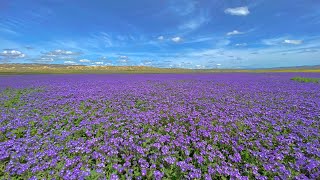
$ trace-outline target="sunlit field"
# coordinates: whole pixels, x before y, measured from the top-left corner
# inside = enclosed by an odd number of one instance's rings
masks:
[[[122,74],[104,75],[28,75],[0,76],[0,179],[7,179],[215,179],[316,179],[320,177],[320,84],[313,82],[301,82],[290,79],[294,77],[320,78],[320,74],[296,73],[226,73],[222,74],[168,74],[126,75]]]

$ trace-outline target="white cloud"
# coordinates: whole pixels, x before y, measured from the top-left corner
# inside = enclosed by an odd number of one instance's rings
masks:
[[[6,50],[2,50],[4,51],[0,53],[0,56],[2,56],[9,59],[22,58],[26,57],[26,55],[20,51],[12,49],[4,49]]]
[[[160,36],[156,39],[160,40],[164,40],[164,36]]]
[[[43,57],[45,56],[39,58],[35,58],[29,59],[28,60],[33,62],[36,63],[50,63],[54,61],[54,59],[49,57]]]
[[[269,46],[276,45],[277,45],[284,41],[284,38],[282,37],[278,38],[264,39],[263,38],[262,43]]]
[[[105,56],[103,56],[98,58],[101,60],[107,60],[109,59]]]
[[[247,43],[238,43],[234,45],[240,47],[247,46]]]
[[[177,43],[182,41],[182,38],[177,36],[178,37],[175,37],[171,39],[172,41]]]
[[[56,60],[63,60],[65,64],[75,64],[76,58],[74,58],[82,53],[78,52],[73,52],[73,51],[57,49],[57,50],[50,51],[42,53],[42,56],[39,57],[41,58],[34,60],[40,62],[42,58],[44,62],[52,62],[51,59]]]
[[[111,61],[108,57],[104,56],[102,56],[98,58],[95,60],[105,62],[105,64],[111,63],[112,65],[112,59]],[[119,58],[120,58],[120,57],[119,56]]]
[[[40,58],[41,62],[48,62],[46,63],[51,62],[55,61],[54,60],[53,58],[43,57]]]
[[[119,59],[118,62],[123,63],[127,63],[128,61],[128,59]]]
[[[128,59],[128,56],[127,56],[121,55],[123,56],[119,56],[120,59]]]
[[[237,30],[233,30],[233,31],[227,33],[228,36],[235,35],[244,34],[244,32],[241,32]]]
[[[74,61],[64,61],[64,64],[76,64],[76,62]]]
[[[141,64],[141,65],[146,66],[152,65],[152,62],[154,61],[150,60],[143,60]]]
[[[68,61],[67,60],[71,61],[75,61],[76,59],[76,58],[68,56],[62,56],[60,57],[59,58],[59,59],[64,60]],[[42,56],[45,57],[47,56]]]
[[[94,64],[99,65],[103,65],[105,63],[103,62],[94,62]]]
[[[294,38],[286,37],[278,37],[271,40],[279,44],[273,46],[263,47],[263,46],[258,48],[254,47],[242,48],[222,48],[217,47],[204,50],[188,50],[184,52],[184,56],[182,57],[175,58],[174,62],[177,63],[188,60],[192,61],[196,60],[198,64],[202,64],[213,68],[218,67],[217,64],[223,64],[218,68],[234,68],[239,67],[243,68],[260,67],[279,67],[283,66],[310,65],[314,65],[318,62],[320,51],[311,51],[300,53],[303,49],[316,49],[319,47],[320,41],[316,39],[318,37],[313,37],[314,41],[305,37],[298,37]],[[287,39],[304,39],[305,42],[298,46],[293,45],[289,46],[282,42]],[[282,54],[284,53],[288,53],[284,56]],[[221,50],[224,53],[220,53]]]
[[[301,40],[293,40],[285,39],[283,42],[283,43],[288,44],[299,45],[303,43],[303,41]]]
[[[288,44],[295,45],[299,45],[303,43],[303,41],[302,40],[298,40],[288,39],[288,37],[278,37],[280,38],[276,38],[266,39],[262,40],[262,43],[266,45],[272,46],[273,45]]]
[[[45,53],[46,56],[53,56],[51,57],[59,56],[63,56],[78,55],[82,53],[78,52],[75,52],[67,50],[66,50],[56,49],[58,50],[50,51]]]
[[[250,14],[250,12],[248,8],[249,7],[243,6],[245,7],[228,8],[224,10],[226,11],[223,11],[227,14],[239,16],[248,16],[246,15]]]
[[[129,57],[124,55],[120,55],[122,56],[119,56],[118,61],[120,63],[127,63],[129,61]]]
[[[90,61],[92,60],[87,59],[80,59],[79,62],[86,63],[92,62]]]

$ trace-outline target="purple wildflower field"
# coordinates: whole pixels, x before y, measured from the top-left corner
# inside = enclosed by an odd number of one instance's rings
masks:
[[[319,78],[320,74],[274,73],[222,73],[220,74],[147,74],[131,75],[117,74],[107,75],[28,75],[0,76],[0,179],[207,179],[320,179],[320,83],[300,83],[289,79],[295,76],[300,75]]]

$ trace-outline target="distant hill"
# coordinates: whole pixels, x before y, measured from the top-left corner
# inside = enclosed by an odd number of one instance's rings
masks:
[[[47,64],[0,64],[0,74],[56,74],[89,73],[97,74],[112,73],[203,73],[226,72],[320,72],[320,65],[312,66],[283,67],[275,68],[248,69],[194,69],[172,68],[161,68],[145,66],[95,66],[73,65]]]
[[[285,67],[271,68],[274,69],[320,69],[320,65],[316,65],[312,66],[299,66],[289,67]]]

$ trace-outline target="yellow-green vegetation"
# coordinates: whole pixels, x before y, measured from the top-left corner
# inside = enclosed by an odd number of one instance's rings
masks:
[[[227,72],[251,72],[255,73],[270,72],[320,72],[320,67],[314,67],[310,68],[306,67],[292,68],[263,69],[194,69],[172,68],[160,68],[144,66],[97,66],[67,65],[59,65],[37,64],[0,64],[0,75],[17,74],[87,74],[97,74],[120,73],[204,73]]]
[[[300,77],[299,76],[291,78],[291,80],[305,83],[319,83],[320,78],[319,80],[319,78],[312,78]]]

